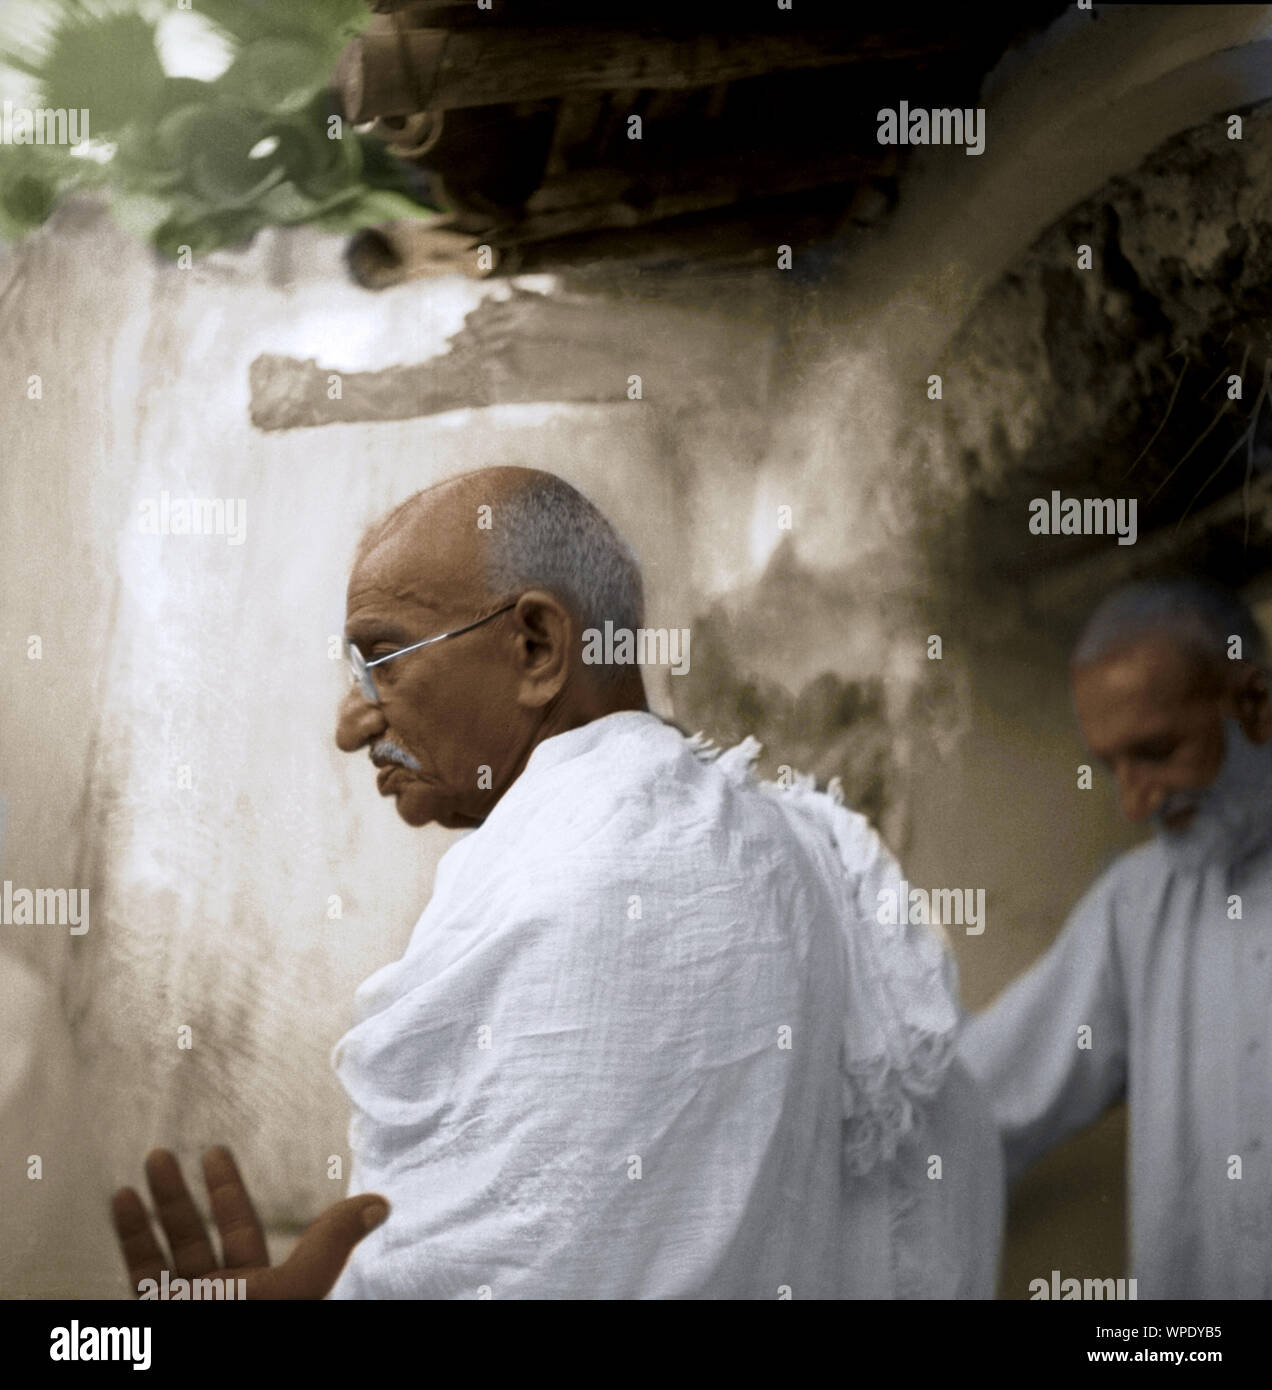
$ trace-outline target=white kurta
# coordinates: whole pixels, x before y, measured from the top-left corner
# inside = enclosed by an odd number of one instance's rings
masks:
[[[1213,863],[1197,874],[1176,869],[1157,840],[1119,859],[1079,902],[1048,954],[966,1027],[960,1053],[989,1096],[1004,1139],[1010,1176],[1124,1095],[1130,1110],[1129,1186],[1132,1266],[1140,1298],[1272,1298],[1272,843],[1272,801],[1269,795],[1261,845],[1232,868]]]
[[[542,742],[485,823],[449,849],[403,959],[372,976],[357,992],[357,1022],[332,1055],[353,1107],[351,1192],[380,1191],[393,1204],[390,1219],[357,1247],[333,1298],[753,1298],[991,1296],[1001,1227],[1001,1163],[988,1113],[952,1054],[957,1021],[950,954],[932,928],[877,924],[878,891],[900,873],[868,823],[807,783],[785,790],[753,780],[754,742],[716,757],[648,713],[621,712]]]

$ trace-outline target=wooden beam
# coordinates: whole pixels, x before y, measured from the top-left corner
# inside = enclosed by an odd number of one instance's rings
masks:
[[[551,179],[530,198],[514,225],[492,228],[490,238],[503,246],[555,239],[589,231],[640,227],[693,213],[705,212],[842,183],[845,206],[855,197],[854,186],[867,177],[882,172],[885,162],[849,152],[813,166],[747,166],[742,160],[721,161],[719,166],[695,169],[693,178],[676,177],[663,186],[653,180],[648,197],[627,198],[643,182],[629,172],[602,169]]]
[[[478,32],[435,29],[368,30],[344,48],[334,78],[346,118],[356,123],[413,112],[546,99],[572,92],[618,88],[689,89],[786,70],[815,69],[869,61],[909,59],[959,49],[964,41],[954,38],[851,34],[841,30],[739,36],[722,33],[674,38],[658,32],[611,31],[595,27],[564,26]]]

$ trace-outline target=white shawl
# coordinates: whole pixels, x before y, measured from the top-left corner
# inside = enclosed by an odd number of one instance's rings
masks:
[[[900,870],[867,822],[803,778],[787,789],[753,779],[754,740],[719,756],[649,714],[625,711],[544,741],[485,823],[455,844],[439,863],[434,893],[401,960],[376,973],[357,991],[357,1023],[335,1048],[332,1060],[353,1104],[351,1192],[380,1191],[393,1204],[390,1219],[358,1247],[333,1297],[741,1298],[989,1295],[997,1244],[997,1151],[972,1094],[932,1131],[951,1064],[957,1019],[951,956],[931,927],[878,924],[879,890],[899,886]],[[958,1171],[933,1180],[932,1155]]]

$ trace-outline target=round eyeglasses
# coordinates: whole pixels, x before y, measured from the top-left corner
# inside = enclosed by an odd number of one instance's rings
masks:
[[[351,683],[356,684],[364,698],[371,704],[380,704],[380,697],[370,669],[416,650],[463,634],[481,626],[515,607],[515,602],[510,602],[497,610],[467,625],[404,647],[371,661],[366,660],[357,646],[346,638],[344,643],[345,653],[351,667]]]

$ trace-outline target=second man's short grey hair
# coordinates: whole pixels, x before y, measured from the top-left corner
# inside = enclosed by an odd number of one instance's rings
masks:
[[[551,591],[569,607],[582,629],[603,629],[606,622],[635,631],[643,621],[644,602],[641,570],[632,552],[601,512],[573,486],[553,475],[537,473],[493,506],[492,525],[487,559],[487,578],[493,597],[511,597],[532,587]]]
[[[1072,666],[1089,666],[1155,633],[1165,635],[1194,654],[1215,674],[1224,675],[1230,668],[1228,656],[1230,638],[1241,638],[1242,659],[1266,666],[1268,646],[1251,610],[1238,595],[1210,581],[1189,577],[1170,577],[1130,583],[1109,595],[1089,618],[1073,651]]]

